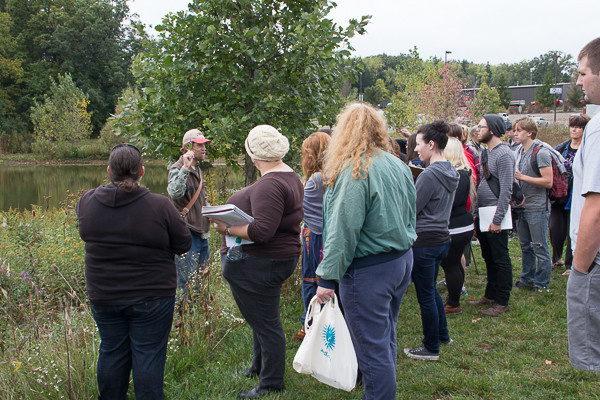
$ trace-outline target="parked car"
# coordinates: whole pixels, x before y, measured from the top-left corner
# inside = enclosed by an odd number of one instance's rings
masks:
[[[504,120],[505,126],[507,130],[511,128],[512,128],[512,124],[509,118],[507,113],[498,113],[499,117],[500,115],[503,120]]]
[[[542,117],[533,117],[533,119],[536,123],[538,127],[544,126],[548,126],[549,124],[549,122]]]

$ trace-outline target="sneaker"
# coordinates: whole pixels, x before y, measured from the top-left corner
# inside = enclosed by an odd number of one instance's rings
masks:
[[[461,307],[459,306],[454,306],[447,304],[445,306],[445,311],[446,315],[461,315],[462,313]]]
[[[497,317],[503,313],[507,312],[508,310],[508,306],[503,306],[496,303],[494,303],[490,308],[483,310],[479,311],[479,314],[488,316],[493,317]]]
[[[532,294],[535,294],[535,292],[540,293],[546,292],[549,293],[550,291],[551,290],[547,287],[535,287],[533,288],[532,289]]]
[[[489,299],[484,296],[482,296],[479,300],[475,301],[467,301],[467,304],[471,306],[478,306],[492,304],[493,302],[493,300]]]
[[[528,289],[532,288],[532,285],[524,283],[520,280],[515,283],[514,288],[519,289],[527,288]]]
[[[406,348],[404,349],[404,353],[410,358],[424,360],[439,360],[439,353],[433,353],[429,351],[422,345],[414,349]]]
[[[453,343],[454,341],[451,337],[449,340],[445,341],[440,341],[441,344],[445,345],[449,345]]]

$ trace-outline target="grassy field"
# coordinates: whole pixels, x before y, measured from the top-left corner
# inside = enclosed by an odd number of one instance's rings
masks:
[[[87,306],[83,286],[83,246],[79,240],[72,207],[66,206],[53,212],[0,213],[0,282],[2,301],[0,320],[0,399],[96,399],[95,368],[99,339]],[[479,317],[476,310],[464,305],[463,315],[449,318],[449,329],[455,342],[443,348],[438,362],[410,360],[400,351],[397,362],[398,398],[417,399],[592,399],[600,397],[598,373],[575,370],[570,365],[568,357],[565,296],[566,277],[561,276],[562,270],[554,270],[549,292],[531,296],[528,291],[513,291],[509,312],[498,318]],[[169,346],[165,380],[165,391],[168,399],[231,399],[257,383],[257,379],[242,378],[235,372],[249,365],[251,354],[251,331],[241,318],[222,275],[214,253],[210,270],[177,305],[176,318]],[[363,395],[360,387],[349,393],[327,387],[311,377],[297,374],[290,366],[300,343],[291,340],[298,328],[302,305],[300,295],[300,268],[286,284],[282,298],[281,315],[288,341],[285,392],[267,397],[282,399],[356,399]],[[413,285],[405,294],[398,325],[398,349],[417,345],[421,338],[420,314]],[[485,285],[485,271],[478,248],[474,247],[479,275],[473,266],[468,270],[466,286],[470,297],[479,298]],[[514,238],[510,244],[515,281],[520,273],[520,249]],[[211,247],[216,248],[217,238],[211,238]]]
[[[0,212],[0,399],[97,399],[95,374],[99,337],[88,307],[84,286],[84,248],[78,234],[74,206],[77,196],[70,196],[58,209],[44,211],[41,207],[25,212]],[[468,297],[480,298],[485,286],[485,269],[478,249],[475,245],[476,265],[468,269],[462,315],[448,318],[450,333],[455,342],[442,348],[440,360],[435,362],[410,360],[402,352],[402,348],[418,346],[422,336],[419,309],[413,285],[409,286],[402,305],[398,322],[397,399],[600,399],[600,374],[572,369],[568,357],[565,292],[567,277],[561,276],[562,270],[553,271],[549,292],[531,296],[529,292],[514,290],[511,296],[510,311],[498,318],[480,317],[476,311],[465,304]],[[218,255],[213,251],[210,267],[202,277],[198,277],[188,294],[177,302],[175,321],[169,344],[165,380],[165,392],[168,399],[231,399],[258,383],[257,379],[242,378],[236,371],[249,366],[251,356],[251,330],[241,318],[221,273]],[[281,301],[281,315],[288,342],[284,393],[267,396],[272,399],[356,399],[362,396],[361,386],[348,394],[321,384],[311,377],[297,374],[290,366],[300,343],[291,340],[300,326],[299,319],[303,309],[300,293],[301,277],[299,268],[285,285]],[[562,142],[569,134],[564,128],[540,131],[540,138],[554,144]],[[515,282],[521,273],[520,248],[516,239],[511,239],[510,248]],[[217,249],[219,238],[214,234],[210,241],[211,249]],[[212,198],[213,205],[223,202]],[[446,289],[439,287],[444,298]]]

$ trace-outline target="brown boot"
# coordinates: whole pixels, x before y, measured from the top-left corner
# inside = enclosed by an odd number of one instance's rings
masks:
[[[491,304],[493,303],[493,300],[489,299],[484,296],[482,296],[479,300],[475,301],[468,301],[467,304],[471,306],[479,306]]]
[[[479,311],[479,315],[480,314],[492,317],[497,317],[503,313],[507,312],[508,310],[508,306],[503,306],[496,303],[494,303],[490,308],[483,310]]]

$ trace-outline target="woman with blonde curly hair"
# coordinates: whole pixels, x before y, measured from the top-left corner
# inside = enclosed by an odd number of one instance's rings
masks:
[[[317,269],[319,280],[317,292],[318,299],[322,303],[333,297],[335,282],[339,282],[341,300],[356,353],[364,390],[363,399],[394,399],[396,391],[396,326],[401,300],[409,283],[412,266],[411,246],[415,239],[415,206],[416,194],[411,172],[407,166],[389,152],[390,148],[387,131],[383,119],[373,107],[365,104],[351,104],[338,116],[337,127],[326,152],[323,174],[326,187],[323,210],[324,236],[323,260]]]
[[[311,134],[302,144],[302,168],[304,176],[304,187],[302,241],[303,245],[302,256],[302,296],[304,304],[304,312],[301,318],[302,326],[294,339],[301,340],[305,337],[304,326],[305,316],[309,303],[316,293],[317,288],[316,277],[316,269],[320,262],[322,257],[323,200],[324,187],[322,175],[323,163],[325,150],[330,140],[328,133],[318,131]]]

